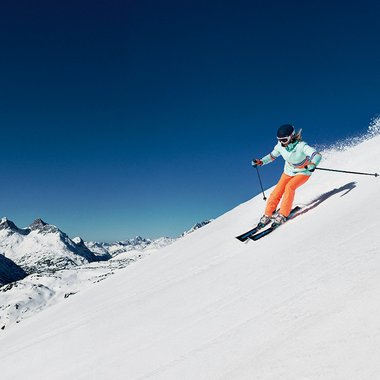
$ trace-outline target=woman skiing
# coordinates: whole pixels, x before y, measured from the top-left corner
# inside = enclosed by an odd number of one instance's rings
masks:
[[[260,159],[256,159],[252,161],[252,166],[261,166],[272,162],[281,155],[285,161],[284,172],[270,196],[266,206],[265,213],[260,220],[259,226],[263,227],[271,222],[272,218],[274,219],[272,226],[276,227],[285,222],[291,211],[296,189],[305,183],[310,177],[322,158],[320,153],[301,140],[301,129],[296,135],[294,125],[286,124],[279,127],[277,133],[277,138],[278,142],[271,153]],[[279,211],[274,217],[273,215],[281,199],[282,198],[281,206]]]

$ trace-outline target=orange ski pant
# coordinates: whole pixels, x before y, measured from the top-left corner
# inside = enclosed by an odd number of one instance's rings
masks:
[[[310,177],[306,175],[301,174],[293,176],[290,176],[284,173],[281,177],[275,188],[269,197],[265,211],[265,215],[271,216],[276,209],[282,197],[283,198],[281,203],[280,212],[283,216],[287,217],[291,211],[296,189],[305,183]]]

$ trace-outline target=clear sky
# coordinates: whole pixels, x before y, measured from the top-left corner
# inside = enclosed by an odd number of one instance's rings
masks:
[[[250,165],[251,159],[268,153],[275,143],[275,133],[279,125],[290,122],[303,129],[304,139],[311,144],[326,144],[345,137],[362,133],[380,110],[380,60],[379,1],[228,1],[148,0],[58,1],[1,1],[0,22],[0,90],[1,166],[0,211],[22,228],[38,217],[56,225],[73,237],[79,235],[88,240],[122,240],[139,234],[147,237],[176,236],[196,222],[218,216],[259,192],[256,174]],[[274,184],[282,169],[282,162],[262,168],[262,178],[266,187]]]

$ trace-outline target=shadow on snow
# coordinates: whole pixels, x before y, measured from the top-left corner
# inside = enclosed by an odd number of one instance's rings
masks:
[[[342,192],[345,192],[339,196],[343,197],[351,191],[356,187],[356,182],[351,182],[344,185],[339,188],[336,188],[319,196],[307,204],[306,207],[303,207],[302,210],[293,217],[294,218],[306,213],[315,208],[328,199],[333,196]]]

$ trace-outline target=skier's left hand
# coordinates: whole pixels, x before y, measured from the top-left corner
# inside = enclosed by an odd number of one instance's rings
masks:
[[[310,163],[304,168],[307,170],[311,172],[314,172],[316,168],[316,165],[312,163]]]
[[[252,165],[253,167],[262,166],[263,164],[263,162],[259,159],[256,159],[252,160]]]

